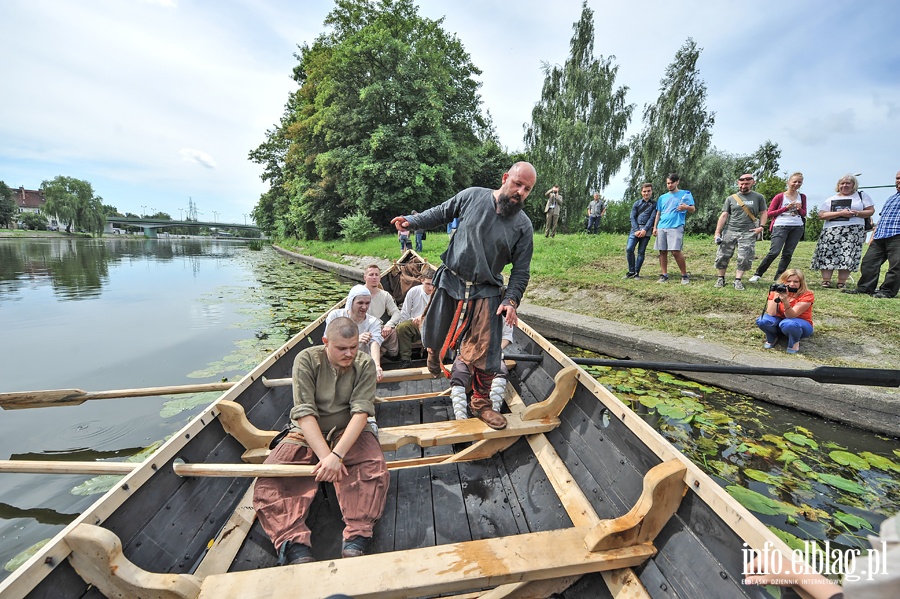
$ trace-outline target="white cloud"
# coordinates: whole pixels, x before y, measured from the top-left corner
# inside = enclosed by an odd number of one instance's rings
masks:
[[[217,168],[216,161],[207,153],[201,150],[189,148],[182,148],[179,152],[183,161],[196,163],[206,168],[211,169]]]

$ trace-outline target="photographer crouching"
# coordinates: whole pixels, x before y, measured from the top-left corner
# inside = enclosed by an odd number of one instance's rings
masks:
[[[777,341],[779,332],[788,337],[786,353],[795,355],[799,350],[799,341],[812,335],[813,331],[812,314],[812,306],[814,302],[814,295],[808,288],[803,273],[796,269],[788,269],[779,277],[781,282],[771,285],[765,310],[757,319],[756,324],[766,335],[765,349],[772,349]]]

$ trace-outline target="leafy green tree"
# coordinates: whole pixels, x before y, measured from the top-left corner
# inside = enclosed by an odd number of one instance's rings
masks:
[[[573,26],[569,57],[562,66],[543,65],[545,76],[541,98],[532,111],[532,122],[525,132],[526,152],[538,172],[539,192],[558,184],[565,199],[564,213],[560,219],[565,230],[577,230],[581,228],[592,193],[606,186],[613,175],[618,172],[629,151],[623,139],[635,105],[625,102],[627,87],[615,84],[618,66],[613,64],[614,56],[595,58],[593,12],[584,1],[580,19]],[[529,213],[534,220],[542,220],[543,202],[537,201],[529,204]]]
[[[107,216],[125,216],[120,213],[116,207],[111,205],[103,204],[102,209],[103,214]]]
[[[282,234],[329,239],[338,236],[340,217],[360,210],[378,223],[385,223],[395,214],[424,209],[442,201],[470,182],[478,160],[480,144],[475,129],[483,124],[475,76],[480,75],[459,40],[442,29],[442,22],[420,17],[412,0],[338,0],[324,23],[332,29],[318,37],[311,46],[302,45],[293,76],[300,88],[292,94],[279,126],[267,131],[267,141],[251,154],[251,159],[264,165],[263,177],[272,186],[253,211],[257,222]]]
[[[18,211],[15,202],[12,197],[12,190],[6,185],[4,181],[0,181],[0,225],[8,228],[13,220],[13,218]]]
[[[711,199],[698,192],[695,177],[703,169],[708,171],[720,168],[719,157],[713,157],[714,165],[700,165],[711,143],[711,130],[715,120],[715,113],[707,111],[706,102],[707,90],[696,66],[701,50],[692,39],[688,38],[684,45],[677,51],[674,61],[668,66],[660,83],[660,95],[654,104],[645,104],[643,117],[644,129],[630,140],[631,156],[630,172],[625,198],[637,199],[642,182],[649,181],[662,190],[668,172],[677,172],[681,177],[682,189],[691,189],[697,202],[707,202]]]
[[[20,214],[19,219],[23,224],[26,229],[33,230],[45,230],[48,224],[46,217],[36,212],[27,211]]]
[[[45,194],[46,202],[42,210],[48,216],[58,218],[60,222],[65,224],[67,232],[71,232],[73,227],[95,234],[101,234],[105,227],[106,221],[101,197],[95,195],[90,183],[86,181],[64,176],[58,176],[52,180],[42,182],[41,189]]]

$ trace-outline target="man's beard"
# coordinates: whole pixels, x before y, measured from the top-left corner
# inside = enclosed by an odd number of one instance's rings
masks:
[[[509,217],[514,215],[521,211],[523,206],[520,200],[515,203],[510,202],[510,197],[506,194],[500,194],[498,200],[499,214],[504,217]]]

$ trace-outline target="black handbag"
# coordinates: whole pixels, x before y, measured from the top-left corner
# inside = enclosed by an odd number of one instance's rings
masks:
[[[869,231],[873,230],[873,225],[871,216],[864,217],[864,230]],[[862,203],[862,196],[861,191],[857,191]],[[864,209],[865,207],[863,203]]]

